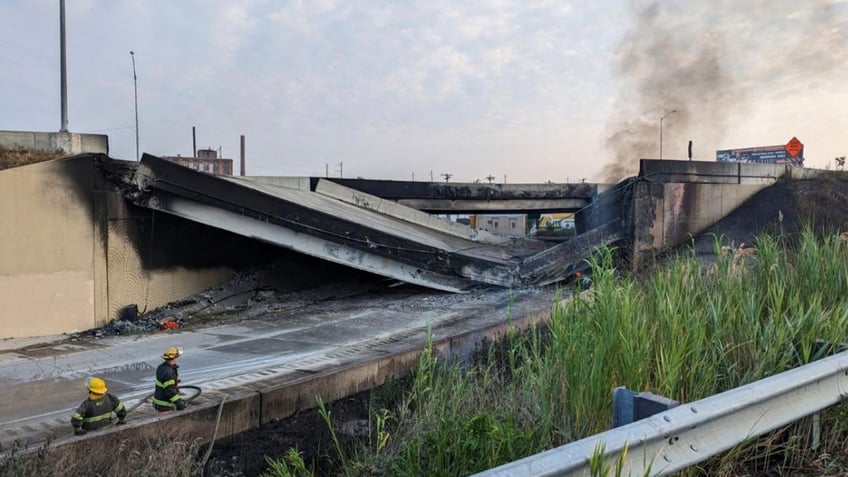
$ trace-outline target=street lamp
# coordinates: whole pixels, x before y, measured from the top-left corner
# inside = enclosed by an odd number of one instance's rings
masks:
[[[663,129],[662,124],[664,119],[671,114],[677,112],[676,110],[672,110],[664,115],[660,118],[660,152],[659,157],[661,161],[663,157],[662,149],[663,137]]]
[[[65,11],[65,0],[60,0],[60,95],[61,123],[60,132],[68,132],[68,113],[67,90],[67,72],[66,49]]]
[[[138,117],[138,111],[137,88],[137,80],[135,63],[134,58],[134,51],[130,51],[132,62],[133,69],[134,91],[135,117],[135,125],[136,147],[136,158],[139,162],[139,140]]]

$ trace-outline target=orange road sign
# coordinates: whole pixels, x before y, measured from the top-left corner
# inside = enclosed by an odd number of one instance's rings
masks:
[[[787,153],[792,157],[796,157],[800,153],[803,148],[803,144],[794,136],[784,147]]]

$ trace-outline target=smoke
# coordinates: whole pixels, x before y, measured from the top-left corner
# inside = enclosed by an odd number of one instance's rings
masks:
[[[608,123],[606,145],[613,158],[601,171],[605,182],[615,182],[637,173],[639,159],[660,157],[660,129],[662,116],[662,155],[664,159],[686,159],[688,140],[694,140],[695,160],[715,160],[715,150],[726,147],[721,141],[728,130],[744,121],[752,106],[768,98],[763,93],[793,94],[804,88],[816,88],[828,83],[830,73],[840,70],[844,73],[848,59],[848,32],[844,18],[834,14],[834,4],[824,0],[762,2],[754,0],[695,2],[685,5],[652,3],[634,6],[633,25],[624,36],[615,55],[614,76],[620,87],[613,104],[614,116]]]

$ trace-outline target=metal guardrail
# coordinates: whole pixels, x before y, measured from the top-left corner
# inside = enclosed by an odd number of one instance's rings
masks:
[[[648,418],[547,451],[515,461],[475,475],[479,477],[570,476],[590,476],[589,460],[595,451],[602,448],[605,464],[614,466],[619,456],[626,451],[622,460],[622,476],[665,475],[684,469],[734,447],[750,438],[756,437],[840,402],[848,393],[848,352],[843,352],[801,367],[691,403],[686,403]]]

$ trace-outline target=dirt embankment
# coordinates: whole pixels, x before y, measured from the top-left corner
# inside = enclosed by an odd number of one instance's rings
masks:
[[[12,149],[0,146],[0,170],[8,169],[35,163],[56,159],[66,155],[63,150],[54,152],[16,148]]]

